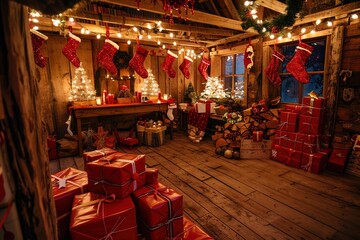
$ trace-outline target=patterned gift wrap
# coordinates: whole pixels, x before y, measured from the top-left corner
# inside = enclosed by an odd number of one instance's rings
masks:
[[[299,132],[307,134],[311,134],[316,135],[320,134],[321,128],[321,118],[313,116],[309,116],[300,114],[299,127]]]
[[[281,163],[286,164],[288,160],[289,153],[289,149],[286,147],[284,147],[276,144],[272,146],[270,159],[277,161]]]
[[[145,184],[145,155],[139,155],[123,153],[119,152],[89,163],[87,163],[87,170],[89,182],[89,191],[106,195],[115,194],[116,198],[124,198],[140,187]]]
[[[93,193],[86,193],[84,194],[75,196],[72,210],[70,227],[71,233],[71,238],[74,240],[95,240],[100,239],[105,240],[105,239],[128,240],[137,240],[137,228],[135,207],[130,197],[122,199],[115,199],[115,195],[106,196]]]
[[[280,114],[280,123],[278,126],[278,130],[292,132],[297,132],[299,113],[287,112],[282,111]]]
[[[146,236],[146,239],[154,240],[175,239],[175,237],[182,239],[183,229],[183,196],[177,193],[172,189],[168,188],[160,183],[156,185],[146,185],[135,191],[132,195],[137,210],[138,218],[138,223],[140,231]]]
[[[58,230],[58,239],[67,239],[70,235],[70,219],[73,200],[74,196],[82,193],[87,192],[88,183],[88,179],[86,171],[82,171],[72,168],[67,168],[51,176],[52,187],[56,210]]]
[[[326,157],[324,154],[320,153],[309,154],[307,153],[303,153],[302,159],[301,162],[301,168],[312,173],[316,173],[317,174],[321,173],[324,169],[326,165]]]
[[[322,97],[314,98],[307,96],[303,98],[303,104],[309,106],[319,108],[325,108],[326,106],[326,98]]]

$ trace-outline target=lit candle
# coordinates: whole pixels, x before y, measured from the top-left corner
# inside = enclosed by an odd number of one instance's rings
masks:
[[[168,100],[168,94],[164,94],[164,100]]]
[[[101,97],[96,97],[96,105],[101,105]]]
[[[114,102],[114,95],[110,93],[107,95],[107,103],[109,104],[113,104]]]

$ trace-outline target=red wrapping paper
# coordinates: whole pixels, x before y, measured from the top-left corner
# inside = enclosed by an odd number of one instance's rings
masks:
[[[157,184],[158,182],[158,169],[154,168],[146,168],[145,171],[145,184]]]
[[[307,96],[303,98],[303,104],[305,105],[314,107],[319,108],[325,108],[326,106],[326,98],[322,97],[318,97],[318,99],[312,98],[308,96]]]
[[[312,173],[314,173],[318,174],[325,168],[326,162],[326,157],[324,154],[318,153],[311,154],[305,153],[303,153],[301,163],[301,168]]]
[[[82,171],[72,168],[67,168],[51,176],[52,187],[56,210],[58,229],[58,239],[67,239],[70,235],[70,230],[69,230],[72,205],[74,196],[82,193],[87,192],[88,179],[86,171]],[[64,187],[59,188],[59,179],[67,179]]]
[[[184,216],[183,220],[184,230],[182,235],[184,236],[182,237],[175,237],[175,240],[211,240],[215,239],[211,237],[200,228],[194,223],[191,220]]]
[[[270,158],[273,160],[280,162],[284,164],[286,164],[288,160],[289,153],[289,149],[286,147],[285,147],[278,145],[274,144],[276,145],[273,145]]]
[[[300,151],[295,150],[290,148],[288,152],[287,160],[286,165],[296,168],[300,168],[301,163],[302,159],[302,152]]]
[[[258,142],[262,141],[263,135],[263,131],[253,131],[253,141]]]
[[[88,174],[89,184],[88,189],[92,192],[106,195],[115,194],[116,198],[125,198],[131,193],[145,184],[145,155],[139,155],[123,153],[119,152],[86,164],[86,170]]]
[[[323,116],[325,109],[326,108],[320,108],[314,107],[303,105],[300,112],[301,114],[310,116],[323,117]]]
[[[117,152],[116,150],[109,148],[104,148],[102,149],[96,150],[88,152],[85,152],[83,153],[84,165],[89,162],[94,161],[105,156],[107,156]]]
[[[133,193],[132,196],[137,210],[139,227],[141,232],[145,235],[147,239],[156,240],[173,239],[176,237],[182,237],[183,229],[183,196],[159,183],[154,185],[145,185]]]
[[[197,113],[215,113],[215,109],[214,108],[216,104],[217,103],[215,103],[211,101],[200,101],[194,104],[195,108],[195,109]]]
[[[303,115],[301,113],[299,121],[299,132],[307,134],[311,134],[316,135],[320,134],[321,128],[321,120],[319,117]]]
[[[304,141],[305,134],[304,134],[297,132],[290,132],[286,135],[288,135],[288,143],[287,147],[298,151],[303,151]]]
[[[297,113],[290,112],[286,112],[282,111],[280,114],[280,123],[278,127],[278,130],[292,132],[296,132],[297,130],[299,114]]]
[[[289,132],[285,131],[276,130],[275,133],[275,135],[273,139],[273,145],[279,145],[283,147],[287,147],[288,145],[289,137],[288,139]]]
[[[128,240],[137,240],[137,233],[136,214],[135,207],[130,197],[122,199],[116,199],[93,193],[88,193],[75,196],[72,210],[70,227],[72,240],[92,240],[105,239]]]
[[[57,142],[56,138],[50,137],[48,137],[47,140],[48,154],[49,160],[56,159],[60,158],[59,157],[57,147]]]
[[[314,153],[319,152],[320,147],[319,140],[319,135],[317,135],[303,134],[303,139],[304,143],[303,152],[308,153]]]
[[[296,105],[292,104],[289,104],[285,105],[285,106],[284,110],[287,111],[295,113],[300,113],[303,106],[304,105]]]
[[[335,172],[342,173],[345,171],[346,162],[347,162],[349,156],[350,150],[351,149],[345,149],[333,148],[327,165],[327,169],[328,169]]]

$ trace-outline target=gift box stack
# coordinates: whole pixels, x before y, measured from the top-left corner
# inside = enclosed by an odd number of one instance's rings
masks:
[[[286,105],[285,109],[280,114],[280,123],[273,139],[273,142],[271,154],[271,159],[275,160],[295,168],[301,168],[310,172],[319,174],[325,167],[328,154],[328,150],[320,148],[320,133],[325,111],[326,99],[321,97],[304,97],[302,105]]]
[[[155,147],[163,145],[165,141],[165,132],[167,128],[168,127],[164,126],[162,121],[155,121],[151,120],[149,121],[145,121],[139,120],[137,123],[137,137],[140,144],[140,145],[144,145],[151,146]]]
[[[52,175],[53,190],[59,230],[58,235],[59,239],[67,239],[70,235],[72,240],[99,239],[137,240],[140,233],[147,239],[194,239],[194,236],[204,236],[198,239],[213,239],[197,228],[193,227],[188,219],[183,218],[183,197],[174,190],[158,182],[158,169],[145,168],[145,155],[139,155],[117,152],[105,156],[97,151],[86,153],[86,172],[69,168]]]
[[[215,107],[216,103],[210,100],[199,100],[198,102],[194,104],[195,111],[198,113],[206,113],[215,114]]]

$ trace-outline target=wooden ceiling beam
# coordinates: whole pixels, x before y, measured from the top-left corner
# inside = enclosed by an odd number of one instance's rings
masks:
[[[232,0],[224,0],[224,2],[232,18],[236,20],[241,20],[239,14],[235,5],[234,5]]]
[[[268,8],[276,12],[283,13],[285,13],[285,10],[287,6],[286,4],[281,2],[277,0],[258,0],[255,2],[261,6]]]
[[[318,19],[324,19],[333,17],[358,11],[360,11],[360,1],[356,1],[358,2],[355,2],[344,5],[329,9],[319,12],[308,15],[305,17],[301,19],[297,19],[295,22],[294,26],[300,25],[312,22],[314,22]]]
[[[188,14],[188,20],[195,22],[212,25],[224,28],[231,29],[239,31],[243,31],[241,25],[242,21],[235,20],[214,15],[195,10],[194,9],[194,14]],[[165,14],[163,9],[162,4],[158,4],[154,5],[149,1],[145,1],[140,3],[140,10],[142,10],[159,14]],[[101,0],[104,2],[111,4],[133,8],[137,9],[137,5],[135,1],[123,0]],[[256,31],[251,29],[246,32],[252,31]]]
[[[216,15],[220,16],[220,14],[213,0],[211,0],[209,1],[212,7],[216,14]]]
[[[258,35],[258,33],[243,33],[241,34],[235,35],[230,37],[218,40],[206,45],[207,49],[208,48],[215,46],[226,44],[230,42],[240,41],[247,38],[254,37]]]
[[[186,31],[204,34],[216,35],[221,36],[234,36],[234,30],[224,29],[218,29],[206,27],[191,26],[187,25],[179,24],[171,24],[166,22],[162,22],[162,26],[165,30],[174,31]],[[102,22],[117,24],[130,27],[135,26],[139,27],[140,25],[146,29],[146,24],[149,23],[156,24],[157,21],[153,20],[139,18],[127,17],[114,16],[109,14],[102,14]],[[95,13],[87,12],[82,13],[68,14],[65,16],[95,21],[99,21],[99,15]]]

